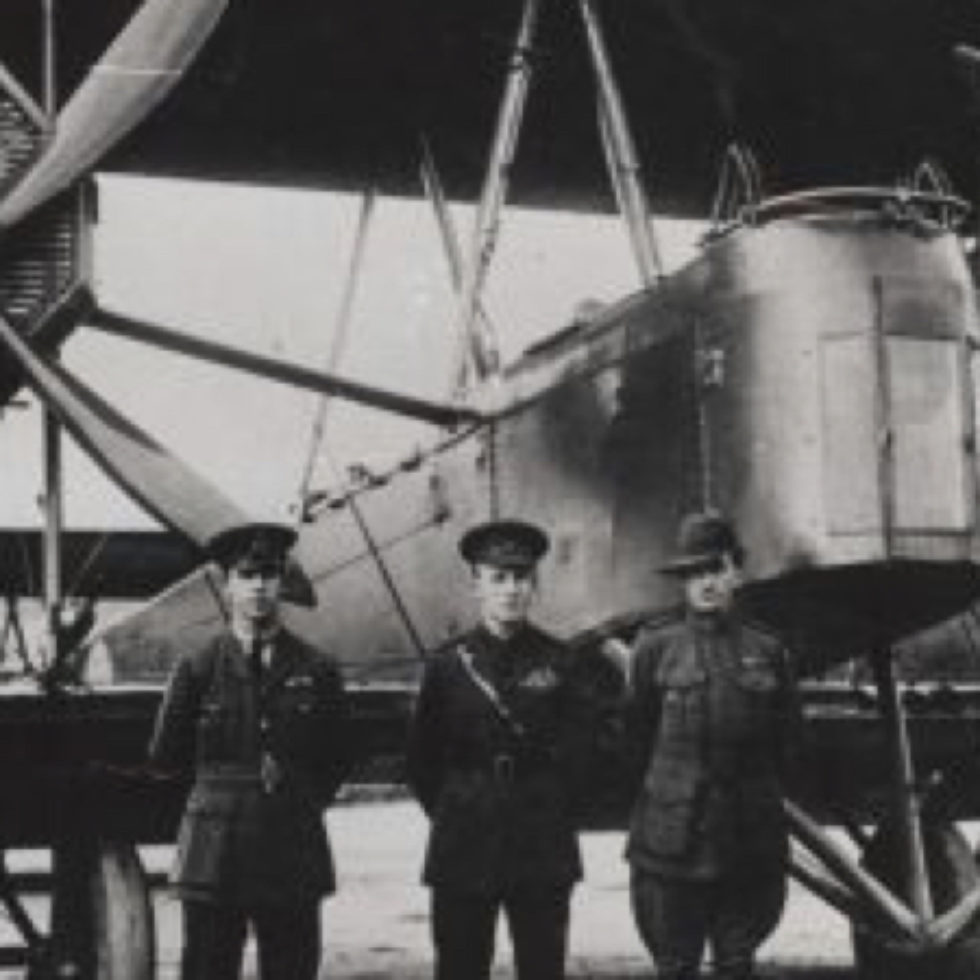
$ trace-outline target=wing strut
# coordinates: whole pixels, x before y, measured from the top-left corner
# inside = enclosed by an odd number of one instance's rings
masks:
[[[463,260],[459,241],[436,165],[428,141],[423,138],[421,142],[422,155],[420,169],[420,175],[425,194],[433,209],[447,262],[453,291],[459,299],[463,285]],[[474,313],[477,331],[483,336],[495,336],[495,328],[482,302],[482,297],[478,297]]]
[[[599,128],[610,177],[620,210],[627,227],[636,263],[644,286],[651,287],[663,276],[663,266],[653,231],[649,204],[642,181],[642,176],[634,141],[629,127],[628,118],[613,72],[598,14],[591,0],[579,0],[596,78]]]
[[[379,547],[369,527],[354,493],[349,493],[346,498],[346,502],[375,564],[380,576],[419,660],[424,661],[428,653],[420,633]]]
[[[539,14],[540,0],[526,0],[517,33],[493,143],[464,272],[458,312],[456,337],[458,346],[454,362],[453,398],[458,399],[465,386],[468,367],[472,364],[478,379],[498,372],[500,365],[500,356],[497,338],[486,332],[478,333],[476,329],[476,312],[498,237],[500,212],[506,197],[510,171],[514,158],[533,71],[531,47]]]
[[[481,415],[474,410],[437,403],[360,383],[190,336],[146,321],[98,309],[90,314],[86,322],[94,328],[165,349],[297,387],[352,400],[376,409],[415,418],[435,425],[448,426],[479,421]]]
[[[332,374],[337,370],[346,345],[347,335],[366,245],[368,232],[376,201],[376,191],[370,188],[363,196],[349,266],[325,369]],[[318,399],[314,418],[311,429],[310,443],[300,483],[297,501],[298,512],[301,522],[305,513],[318,454],[324,438],[330,394],[322,394]]]

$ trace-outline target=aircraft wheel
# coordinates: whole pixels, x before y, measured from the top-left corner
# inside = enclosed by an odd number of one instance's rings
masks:
[[[927,976],[931,980],[975,980],[980,974],[980,922],[976,922],[953,944],[944,950],[920,955],[911,955],[885,947],[865,931],[855,928],[852,937],[857,965],[863,980],[921,980]],[[938,913],[948,910],[980,881],[980,874],[967,840],[954,824],[923,824],[923,839],[934,904]],[[893,826],[885,825],[879,828],[865,852],[862,864],[881,880],[899,892],[903,863],[899,858],[899,838]]]
[[[74,840],[58,845],[53,852],[53,881],[50,941],[42,962],[35,965],[28,974],[30,980],[52,980],[57,977],[82,980],[152,980],[155,972],[155,939],[153,911],[145,874],[135,846],[128,842]]]

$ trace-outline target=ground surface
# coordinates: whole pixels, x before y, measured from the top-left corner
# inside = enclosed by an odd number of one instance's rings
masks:
[[[338,864],[340,892],[324,906],[324,964],[321,977],[339,980],[418,980],[432,976],[427,919],[428,892],[417,881],[426,831],[424,819],[413,803],[395,802],[338,807],[329,814],[329,825]],[[584,835],[586,880],[576,893],[572,918],[570,978],[605,980],[653,976],[648,961],[635,934],[629,911],[626,867],[621,859],[622,833],[597,833]],[[763,951],[764,977],[786,980],[851,980],[848,930],[841,918],[797,888],[793,888],[787,917]],[[176,980],[180,941],[178,907],[163,893],[156,898],[160,947],[160,980]],[[501,930],[495,978],[512,977],[510,954],[505,932]],[[150,866],[166,863],[163,851],[148,855]],[[250,957],[244,977],[253,980],[258,976]]]

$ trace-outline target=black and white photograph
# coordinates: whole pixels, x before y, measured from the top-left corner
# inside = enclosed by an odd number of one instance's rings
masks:
[[[974,0],[4,0],[0,5],[0,979],[104,980],[980,980],[980,5]]]

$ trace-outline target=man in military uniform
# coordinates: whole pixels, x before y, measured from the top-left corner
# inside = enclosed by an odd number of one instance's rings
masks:
[[[436,957],[435,980],[483,980],[490,975],[497,917],[503,909],[513,938],[517,975],[524,980],[559,980],[564,976],[571,890],[582,870],[572,810],[576,775],[573,757],[581,694],[573,680],[572,655],[560,642],[527,621],[535,590],[536,565],[548,548],[548,537],[538,527],[519,521],[495,521],[476,526],[461,537],[460,553],[469,566],[480,613],[479,625],[446,651],[431,658],[426,665],[409,740],[408,779],[432,823],[423,877],[432,890],[431,923]]]
[[[689,515],[680,525],[678,554],[661,570],[680,579],[685,598],[683,614],[656,621],[640,632],[635,645],[628,721],[641,784],[632,814],[627,846],[635,922],[663,980],[694,980],[707,942],[711,945],[716,977],[726,980],[749,980],[753,975],[755,951],[778,923],[785,900],[785,866],[788,842],[780,795],[789,751],[796,741],[798,710],[788,653],[776,638],[740,617],[735,600],[744,553],[733,526],[721,517],[711,513]]]
[[[285,561],[297,534],[290,528],[273,524],[251,524],[223,531],[208,545],[209,554],[224,570],[230,625],[209,643],[179,659],[160,709],[150,749],[151,765],[166,772],[193,772],[194,780],[181,825],[172,880],[184,909],[183,980],[235,980],[239,975],[248,924],[255,929],[262,980],[315,980],[320,960],[320,900],[334,890],[334,870],[322,816],[345,775],[348,762],[345,746],[346,699],[338,669],[330,657],[308,646],[281,625],[279,611]]]

